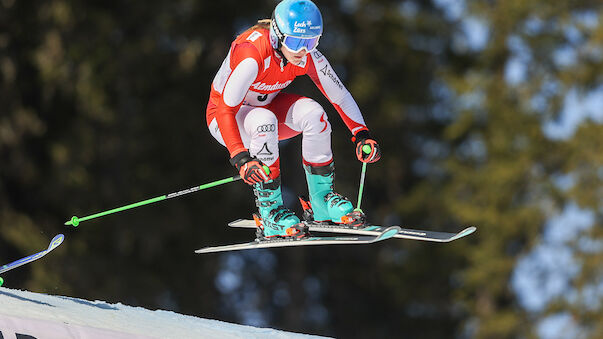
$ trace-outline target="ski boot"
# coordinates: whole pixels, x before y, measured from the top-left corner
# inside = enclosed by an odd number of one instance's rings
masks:
[[[359,227],[364,225],[366,219],[363,213],[358,210],[355,211],[351,202],[345,197],[340,194],[333,191],[334,171],[334,162],[324,166],[312,166],[304,164],[309,194],[309,201],[300,197],[300,201],[304,210],[304,219],[307,221],[313,221],[319,223],[327,223],[342,224],[352,227]]]
[[[257,226],[257,239],[264,240],[278,238],[286,238],[299,239],[309,235],[308,228],[292,211],[283,206],[280,177],[279,177],[268,183],[259,183],[254,185],[254,193],[256,197],[256,204],[258,207],[259,215],[254,214],[254,218]]]

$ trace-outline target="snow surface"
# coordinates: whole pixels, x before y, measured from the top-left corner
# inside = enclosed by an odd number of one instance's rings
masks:
[[[258,328],[199,318],[162,310],[150,310],[143,308],[124,305],[120,303],[110,304],[103,301],[93,301],[61,296],[56,296],[4,288],[0,288],[0,324],[7,323],[15,319],[29,319],[36,324],[48,324],[48,330],[57,325],[78,328],[90,328],[104,331],[121,332],[124,337],[155,338],[218,338],[223,339],[242,338],[325,338],[316,336],[287,332],[266,328]]]

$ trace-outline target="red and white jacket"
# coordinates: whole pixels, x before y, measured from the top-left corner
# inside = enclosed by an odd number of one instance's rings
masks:
[[[368,130],[358,106],[354,99],[338,77],[325,57],[317,50],[307,54],[297,66],[291,63],[284,63],[282,57],[271,47],[268,29],[258,29],[247,31],[236,38],[212,83],[206,118],[208,126],[215,117],[231,157],[246,150],[241,139],[235,116],[241,105],[262,106],[268,105],[280,91],[286,87],[298,76],[307,74],[335,108],[353,135],[362,130]]]

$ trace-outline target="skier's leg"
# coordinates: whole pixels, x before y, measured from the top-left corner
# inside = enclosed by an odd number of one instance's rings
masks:
[[[287,236],[299,237],[305,234],[304,230],[299,226],[300,220],[292,211],[284,207],[282,196],[279,163],[278,132],[278,122],[274,113],[267,109],[258,107],[254,107],[237,114],[237,122],[243,127],[244,133],[249,141],[247,147],[251,155],[255,156],[270,168],[271,172],[272,182],[253,185],[260,217],[262,221],[264,237]]]
[[[333,158],[331,146],[331,125],[323,108],[314,100],[307,98],[302,98],[297,101],[289,108],[288,115],[290,122],[290,126],[301,131],[303,136],[302,139],[302,158],[305,164],[310,164],[319,166],[328,164],[332,162]]]
[[[239,110],[236,115],[239,131],[243,144],[249,151],[251,156],[255,156],[265,164],[270,167],[271,171],[275,170],[274,178],[280,173],[279,166],[278,133],[278,127],[275,115],[269,110],[262,108],[243,105]],[[221,144],[226,146],[217,123],[216,118],[209,123],[209,130],[212,136]]]
[[[331,146],[331,127],[324,109],[315,101],[309,98],[299,97],[288,108],[284,122],[287,127],[303,134],[302,145],[302,154],[308,187],[310,202],[312,209],[314,221],[329,221],[339,223],[347,223],[359,221],[353,213],[353,205],[348,199],[333,191],[334,171],[335,171]]]
[[[245,146],[249,151],[251,156],[255,156],[271,169],[273,179],[280,175],[280,167],[278,141],[278,124],[277,119],[274,113],[267,109],[258,107],[252,107],[251,109],[245,110],[236,116],[237,121],[239,126],[242,126],[243,133],[249,141]]]

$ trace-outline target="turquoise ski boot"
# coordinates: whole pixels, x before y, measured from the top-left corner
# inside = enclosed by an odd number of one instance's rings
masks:
[[[309,235],[308,229],[292,211],[284,207],[282,197],[280,176],[278,178],[268,183],[259,183],[254,185],[254,193],[256,197],[256,205],[258,206],[259,216],[254,215],[258,228],[258,239],[282,238],[302,238]]]
[[[345,197],[333,191],[334,171],[334,161],[325,166],[312,166],[304,164],[309,194],[309,201],[300,198],[304,212],[304,218],[308,221],[312,220],[319,223],[328,223],[343,224],[355,227],[364,225],[365,217],[361,211],[355,211],[351,202]]]

